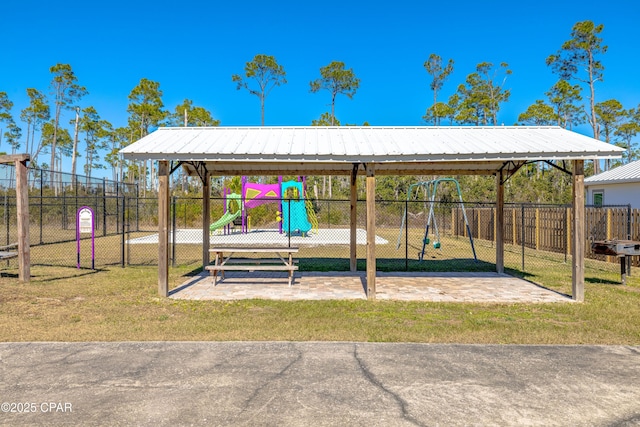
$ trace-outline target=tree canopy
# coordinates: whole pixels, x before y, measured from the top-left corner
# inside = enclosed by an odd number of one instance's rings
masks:
[[[237,83],[237,89],[245,88],[249,93],[258,97],[260,101],[261,109],[261,125],[264,126],[265,104],[265,98],[269,95],[273,88],[287,83],[285,70],[277,61],[274,56],[259,54],[254,57],[252,61],[246,63],[244,70],[244,77],[238,74],[232,75],[232,81]],[[251,80],[255,86],[248,84]]]
[[[327,90],[331,95],[331,125],[335,125],[335,101],[338,94],[342,94],[352,99],[360,85],[360,79],[358,79],[352,69],[345,69],[345,62],[337,61],[333,61],[328,65],[320,68],[320,73],[321,77],[310,82],[310,92],[315,93],[321,90]]]

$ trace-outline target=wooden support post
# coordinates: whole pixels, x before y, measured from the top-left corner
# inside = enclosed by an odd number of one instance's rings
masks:
[[[376,227],[375,214],[375,172],[373,164],[369,163],[366,166],[366,180],[367,228],[367,259],[366,263],[367,277],[367,298],[370,300],[375,300],[376,294],[376,265],[375,242]]]
[[[573,188],[572,205],[573,209],[572,214],[572,227],[573,231],[572,246],[572,298],[576,301],[580,302],[584,301],[584,267],[585,245],[585,216],[584,193],[584,160],[573,160]]]
[[[511,208],[512,216],[512,243],[515,247],[517,244],[517,218],[515,206]]]
[[[496,208],[495,235],[496,239],[496,271],[499,275],[504,273],[504,186],[502,178],[503,178],[502,169],[496,175],[496,195],[497,193]]]
[[[158,232],[159,244],[158,249],[158,292],[160,296],[168,297],[168,284],[169,252],[168,248],[169,238],[169,190],[169,161],[159,161],[158,172],[159,189],[158,190]]]
[[[29,210],[28,189],[27,166],[28,157],[25,159],[15,161],[16,178],[16,186],[18,241],[19,282],[30,282],[30,247],[29,224]]]
[[[572,253],[571,234],[573,220],[572,222],[572,212],[573,212],[572,208],[567,208],[566,217],[568,218],[567,222],[566,231],[567,253]]]
[[[491,214],[491,218],[493,219],[493,229],[492,240],[493,242],[497,242],[497,206],[496,209],[492,209],[490,210]],[[503,211],[503,215],[504,217],[504,213]]]
[[[612,209],[607,207],[606,212],[606,238],[607,240],[611,240],[613,235],[613,226]],[[607,262],[612,263],[619,261],[617,257],[609,256],[607,258]]]
[[[535,246],[536,250],[540,250],[540,213],[539,208],[536,208],[534,212],[535,214]]]
[[[357,176],[358,164],[354,164],[351,172],[350,201],[350,271],[353,272],[357,271]]]
[[[451,218],[452,230],[452,234],[457,237],[458,236],[458,232],[457,225],[455,219],[455,213],[456,209],[452,209],[451,212]]]
[[[203,251],[202,255],[203,263],[203,267],[206,267],[210,262],[210,254],[209,250],[210,246],[210,230],[209,230],[211,214],[211,201],[210,197],[211,183],[210,171],[206,170],[203,185],[203,219],[202,223],[203,227]]]

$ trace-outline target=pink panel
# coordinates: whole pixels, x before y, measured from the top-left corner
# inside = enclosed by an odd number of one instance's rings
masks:
[[[279,202],[281,198],[280,184],[262,184],[247,182],[244,187],[244,192],[243,196],[245,200],[245,208],[253,208],[261,205],[267,203]]]

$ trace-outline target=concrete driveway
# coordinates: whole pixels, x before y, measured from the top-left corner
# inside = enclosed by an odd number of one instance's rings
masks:
[[[640,347],[606,346],[534,346],[303,342],[127,342],[123,343],[0,343],[0,425],[123,425],[175,426],[190,425],[243,426],[523,426],[640,426]]]

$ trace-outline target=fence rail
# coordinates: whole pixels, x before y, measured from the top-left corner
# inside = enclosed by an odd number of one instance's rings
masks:
[[[136,186],[105,180],[80,177],[75,182],[69,174],[56,175],[53,186],[48,181],[50,173],[36,170],[29,173],[29,198],[31,261],[34,265],[76,266],[76,213],[81,206],[90,206],[95,213],[96,267],[115,265],[157,265],[157,229],[158,201],[156,197],[140,197]],[[376,205],[377,236],[381,240],[377,250],[378,266],[385,269],[437,269],[442,260],[458,260],[463,268],[476,269],[475,256],[489,267],[495,262],[496,215],[494,203],[466,203],[464,212],[459,203],[431,203],[427,201],[377,201]],[[506,204],[504,219],[504,238],[511,268],[527,271],[525,262],[556,263],[570,264],[571,248],[571,206],[561,205]],[[304,209],[313,209],[313,217],[326,240],[319,243],[310,242],[301,255],[326,260],[327,268],[348,267],[349,249],[350,204],[348,200],[326,200],[310,199]],[[171,235],[170,256],[172,265],[200,265],[202,258],[202,197],[173,196],[171,202]],[[586,207],[586,236],[588,240],[640,238],[640,210],[624,206]],[[0,245],[17,241],[16,205],[12,166],[4,166],[0,172]],[[244,239],[260,239],[267,235],[277,236],[282,217],[290,214],[277,203],[269,203],[249,210],[246,225],[252,226]],[[615,271],[618,265],[614,257],[593,254],[587,241],[586,258],[599,262],[598,266]],[[223,198],[211,198],[211,223],[223,216],[225,204]],[[365,202],[360,200],[357,209],[357,233],[366,234],[366,215]],[[88,266],[90,239],[86,235],[81,238],[81,265]],[[365,242],[357,246],[357,257],[362,260],[367,256]],[[228,233],[241,234],[241,220],[237,225],[229,224]],[[473,253],[470,246],[469,232],[476,245]],[[633,265],[640,266],[639,258],[634,256]]]
[[[568,256],[571,252],[571,206],[560,206],[520,204],[516,206],[512,205],[504,207],[504,237],[505,243],[533,250],[564,254]],[[640,209],[633,209],[629,206],[609,206],[597,207],[587,206],[585,214],[585,228],[587,241],[585,255],[589,259],[618,263],[616,257],[593,254],[590,242],[600,240],[623,239],[640,240]],[[495,206],[472,206],[465,208],[472,224],[471,229],[473,238],[495,243]],[[452,234],[467,237],[467,232],[459,207],[455,207],[451,213]],[[632,266],[640,266],[640,258],[632,257]]]

